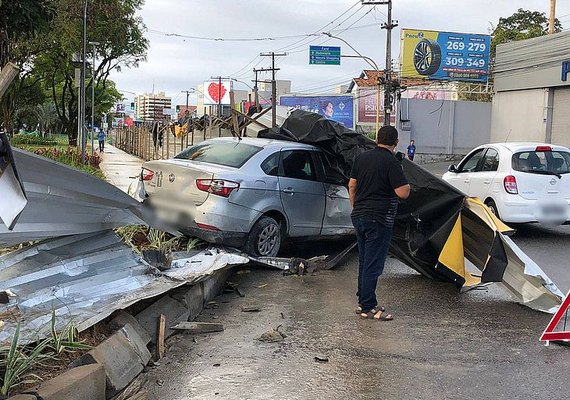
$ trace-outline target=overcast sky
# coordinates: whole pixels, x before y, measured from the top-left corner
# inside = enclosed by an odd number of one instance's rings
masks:
[[[268,41],[211,41],[168,35],[173,34],[196,37],[229,39],[244,38],[259,38],[302,35],[325,31],[331,31],[346,40],[362,54],[373,58],[382,69],[385,64],[385,48],[386,32],[379,27],[386,19],[387,6],[361,6],[360,1],[352,0],[147,0],[140,13],[148,30],[146,35],[150,42],[147,61],[135,69],[123,69],[110,75],[119,89],[139,93],[163,90],[173,98],[173,104],[183,104],[186,96],[180,91],[196,87],[212,76],[231,76],[251,84],[254,68],[266,68],[270,66],[269,58],[258,57],[260,52],[285,51],[289,54],[279,59],[277,79],[291,79],[293,92],[325,93],[357,76],[367,65],[360,59],[343,58],[340,66],[320,66],[308,64],[308,45],[341,45],[343,54],[353,54],[347,46],[337,40],[321,36],[308,38],[298,37]],[[509,16],[519,8],[548,12],[550,0],[432,0],[428,1],[408,0],[393,0],[393,19],[399,23],[392,36],[393,43],[392,58],[398,60],[400,27],[474,33],[489,33],[490,26],[503,16]],[[557,14],[564,28],[570,27],[570,2],[558,0]],[[193,95],[189,102],[196,102]],[[236,86],[244,89],[243,83]]]

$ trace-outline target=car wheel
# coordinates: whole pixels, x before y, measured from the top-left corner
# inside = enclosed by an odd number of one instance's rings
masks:
[[[498,209],[494,201],[492,200],[487,200],[487,202],[485,202],[486,205],[497,218],[501,219],[499,214]]]
[[[248,254],[255,256],[274,257],[277,255],[281,245],[281,226],[276,220],[268,216],[264,216],[257,221],[251,230],[247,239],[245,249]]]
[[[429,39],[422,39],[416,46],[414,50],[413,60],[416,71],[421,75],[425,76],[434,74],[439,68],[441,64],[441,49],[439,45],[436,41]]]

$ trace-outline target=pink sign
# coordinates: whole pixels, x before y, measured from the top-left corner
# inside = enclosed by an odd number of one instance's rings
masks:
[[[365,89],[359,89],[357,98],[358,110],[358,123],[375,123],[377,114],[377,90],[374,88],[367,88]],[[380,91],[380,99],[379,122],[384,123],[384,93]],[[396,117],[396,109],[394,103],[390,119],[391,123],[395,123]]]

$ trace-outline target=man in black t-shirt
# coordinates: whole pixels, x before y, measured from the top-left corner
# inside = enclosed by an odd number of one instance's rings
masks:
[[[406,199],[410,192],[410,187],[404,175],[400,161],[395,157],[394,152],[398,142],[398,132],[393,126],[383,126],[378,133],[378,147],[360,154],[356,159],[353,166],[349,183],[349,196],[353,210],[351,216],[356,231],[359,254],[358,295],[359,305],[358,311],[362,318],[371,318],[384,321],[392,320],[393,316],[386,312],[384,308],[378,305],[376,294],[377,278],[382,274],[392,235],[392,230],[397,211],[399,199]]]

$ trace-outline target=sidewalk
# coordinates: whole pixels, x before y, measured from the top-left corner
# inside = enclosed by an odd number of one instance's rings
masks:
[[[123,191],[127,193],[129,192],[129,187],[131,187],[131,192],[136,189],[136,179],[140,173],[142,164],[144,160],[138,157],[129,154],[107,143],[106,143],[104,152],[99,154],[103,160],[99,167],[106,177],[107,182],[111,183]]]

